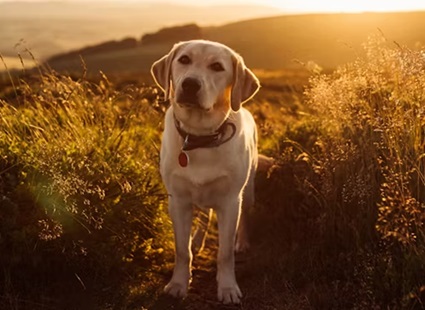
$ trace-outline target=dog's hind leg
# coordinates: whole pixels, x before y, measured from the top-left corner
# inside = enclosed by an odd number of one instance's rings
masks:
[[[241,216],[240,216],[238,228],[237,232],[235,250],[237,253],[246,252],[250,247],[248,228],[248,215],[249,211],[254,205],[255,200],[254,183],[255,174],[251,174],[248,182],[244,190],[242,204]]]
[[[201,252],[204,246],[205,241],[207,234],[210,222],[212,215],[212,209],[202,209],[195,207],[196,228],[194,234],[192,238],[192,252],[194,256]]]

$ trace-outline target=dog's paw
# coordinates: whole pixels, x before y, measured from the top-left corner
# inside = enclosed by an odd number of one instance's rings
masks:
[[[177,298],[184,298],[187,296],[188,286],[187,284],[184,284],[176,282],[171,281],[165,286],[164,291],[165,293]]]
[[[240,298],[242,298],[242,294],[237,284],[236,284],[232,287],[219,287],[218,290],[218,299],[219,301],[224,303],[225,304],[239,304],[240,302]]]

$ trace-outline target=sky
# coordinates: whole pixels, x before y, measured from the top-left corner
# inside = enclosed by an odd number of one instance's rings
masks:
[[[425,0],[339,0],[280,0],[282,1],[274,0],[195,0],[161,0],[161,2],[168,2],[178,4],[201,5],[243,4],[254,4],[272,6],[288,12],[346,12],[383,11],[404,11],[425,10]],[[154,0],[124,0],[124,1],[138,3],[155,2]],[[41,0],[0,0],[0,2],[16,2],[20,1],[35,2]],[[55,0],[58,1],[71,2],[76,1],[83,2],[84,0]],[[123,0],[106,0],[110,2],[117,1],[123,2]],[[101,0],[85,0],[87,1],[103,1]]]

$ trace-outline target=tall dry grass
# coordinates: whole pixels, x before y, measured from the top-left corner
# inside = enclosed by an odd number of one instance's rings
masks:
[[[116,281],[113,294],[118,294],[118,279],[133,263],[133,272],[145,278],[148,285],[148,273],[157,259],[162,259],[164,250],[170,250],[169,227],[164,210],[164,196],[157,172],[159,135],[163,113],[154,107],[157,102],[157,90],[150,88],[130,88],[117,92],[105,76],[97,84],[82,80],[76,80],[49,72],[42,72],[37,78],[14,81],[15,88],[8,100],[0,100],[0,234],[1,294],[0,305],[21,309],[23,300],[39,300],[40,296],[60,294],[55,301],[60,302],[60,295],[70,288],[54,291],[55,281],[76,283],[81,291],[110,282]],[[22,292],[28,292],[28,296],[22,297]]]
[[[342,178],[339,203],[342,207],[351,203],[367,206],[367,213],[373,213],[376,208],[377,225],[374,227],[385,241],[413,250],[419,250],[424,243],[423,226],[425,165],[425,55],[423,51],[413,51],[394,44],[388,44],[384,38],[373,38],[365,46],[366,58],[344,66],[329,76],[320,76],[312,79],[312,87],[308,92],[308,103],[315,113],[314,119],[321,133],[318,144],[333,156],[334,163],[341,161],[345,165],[340,173]],[[318,166],[327,164],[326,160]]]
[[[313,308],[324,309],[412,309],[424,307],[425,293],[425,178],[425,55],[423,50],[411,50],[378,36],[369,39],[364,45],[364,54],[354,62],[345,65],[328,74],[313,73],[296,114],[282,120],[277,125],[278,131],[264,139],[263,150],[276,157],[278,165],[266,178],[260,176],[257,193],[257,209],[252,212],[257,241],[266,243],[258,263],[265,271],[273,265],[273,272],[268,275],[291,282]],[[281,106],[289,106],[282,98]],[[281,141],[272,145],[268,141]],[[265,119],[276,119],[274,115]]]
[[[409,309],[423,306],[425,286],[425,177],[425,54],[423,50],[410,50],[379,36],[369,39],[364,45],[365,55],[352,63],[339,67],[334,73],[314,75],[305,96],[305,104],[309,114],[302,125],[287,134],[299,137],[298,129],[316,139],[307,145],[289,142],[293,151],[291,157],[302,170],[299,186],[311,211],[319,212],[315,222],[318,237],[316,252],[325,250],[324,261],[334,260],[333,270],[340,269],[345,288],[339,291],[351,295],[353,307],[362,308],[378,307],[403,308]],[[329,266],[324,269],[330,271]]]

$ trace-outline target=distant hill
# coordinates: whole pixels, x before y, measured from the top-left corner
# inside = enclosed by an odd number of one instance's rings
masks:
[[[253,68],[270,69],[279,69],[299,67],[299,62],[305,62],[312,61],[325,68],[333,68],[338,65],[354,59],[362,50],[362,44],[366,42],[368,36],[382,32],[389,41],[395,41],[399,44],[413,47],[425,44],[425,12],[410,13],[376,13],[354,14],[326,14],[314,15],[282,16],[250,20],[228,24],[223,26],[198,28],[195,24],[190,26],[164,29],[154,33],[146,35],[131,47],[111,50],[102,50],[97,53],[87,53],[87,48],[66,55],[62,55],[60,59],[52,58],[48,62],[55,70],[78,71],[81,66],[78,54],[83,55],[88,68],[94,72],[101,70],[108,73],[124,73],[147,72],[152,62],[166,53],[174,43],[183,39],[202,38],[221,42],[228,45],[244,56],[247,63]]]
[[[149,33],[142,36],[141,40],[141,44],[144,45],[163,43],[172,43],[180,41],[190,40],[195,39],[200,39],[204,37],[204,34],[202,28],[195,24],[190,24],[186,25],[164,28],[160,30],[155,33]]]
[[[401,45],[413,47],[425,44],[425,12],[411,12],[407,13],[374,13],[285,16],[267,18],[238,22],[215,28],[211,28],[208,32],[208,38],[222,42],[231,46],[242,53],[247,61],[255,67],[269,69],[291,67],[296,65],[295,59],[305,62],[313,61],[325,68],[332,68],[355,58],[362,50],[362,44],[366,43],[368,36],[382,32],[390,42],[395,41]]]
[[[19,51],[29,48],[36,57],[43,60],[56,54],[78,49],[84,46],[97,44],[108,41],[120,40],[125,37],[139,37],[146,33],[155,31],[162,27],[169,27],[180,24],[195,23],[203,26],[218,25],[234,21],[281,14],[277,9],[271,7],[254,5],[224,6],[190,6],[171,4],[153,0],[149,3],[139,3],[135,1],[64,1],[24,1],[0,2],[0,53],[5,57],[16,57]],[[25,57],[26,53],[21,54]]]

